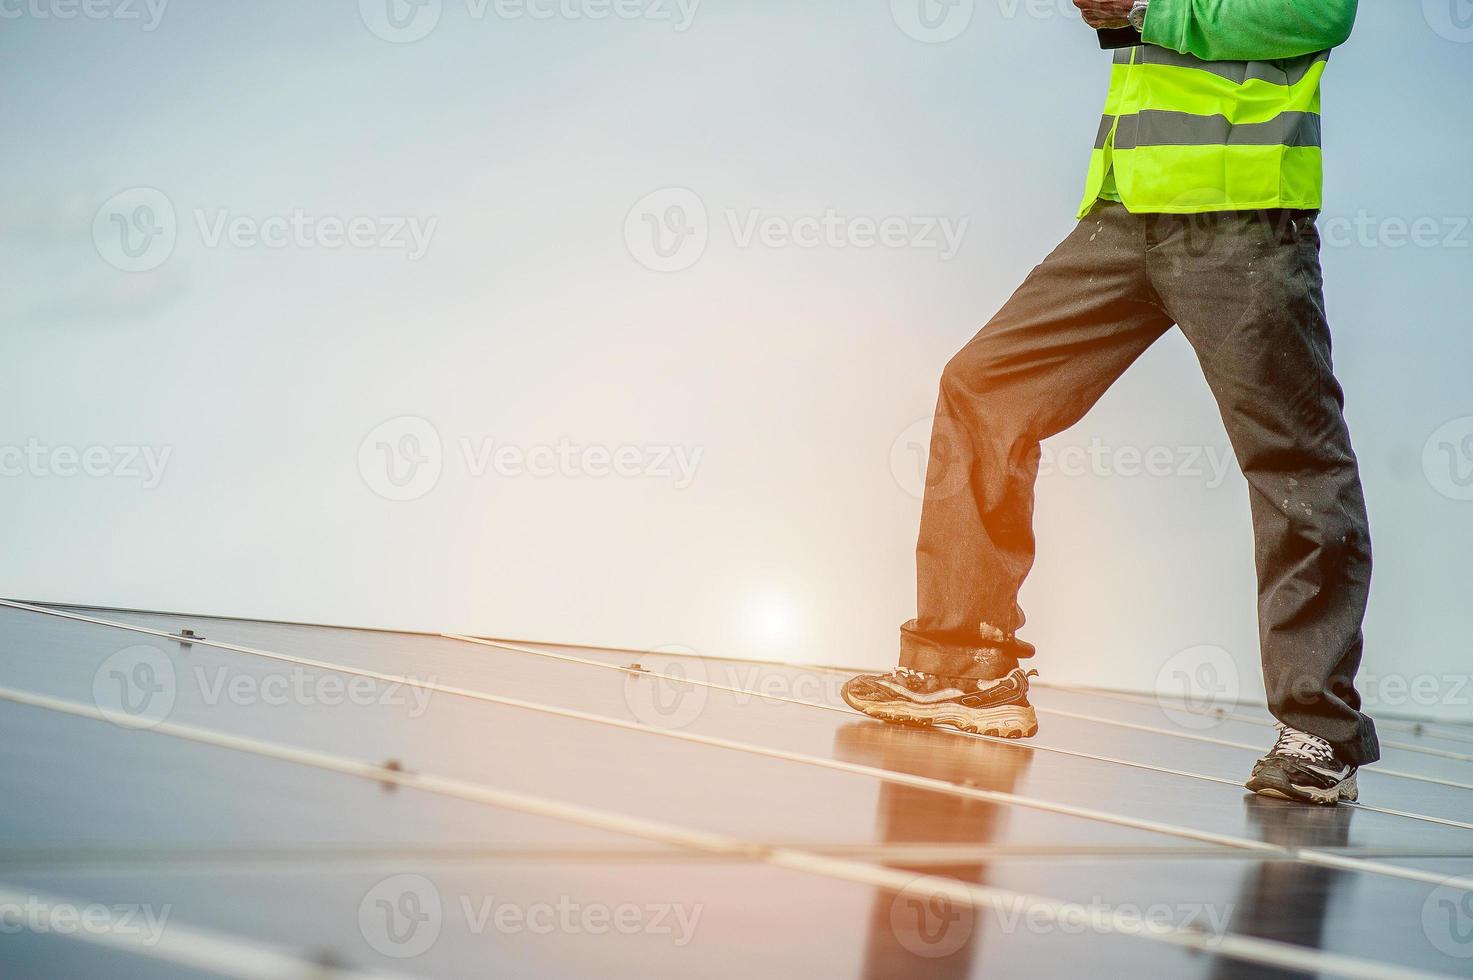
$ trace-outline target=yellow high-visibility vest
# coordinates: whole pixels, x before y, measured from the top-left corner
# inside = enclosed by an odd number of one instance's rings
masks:
[[[1112,171],[1116,194],[1129,211],[1141,213],[1191,213],[1268,208],[1319,209],[1323,190],[1320,115],[1320,83],[1330,51],[1273,61],[1206,61],[1153,44],[1117,50],[1103,119],[1098,131],[1079,217],[1090,211]]]

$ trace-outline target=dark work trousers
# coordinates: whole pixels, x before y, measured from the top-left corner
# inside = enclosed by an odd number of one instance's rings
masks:
[[[901,628],[901,664],[953,677],[997,677],[1033,649],[1013,636],[1025,620],[1016,598],[1034,559],[1033,510],[1041,441],[1075,424],[1145,349],[1176,324],[1194,348],[1249,486],[1255,538],[1261,656],[1270,708],[1283,723],[1327,739],[1349,763],[1363,764],[1379,757],[1376,733],[1355,689],[1371,566],[1368,524],[1358,470],[1342,411],[1343,393],[1333,374],[1314,212],[1269,210],[1190,215],[1132,214],[1119,204],[1101,202],[1025,281],[997,315],[947,365],[942,375],[918,545],[918,617]]]

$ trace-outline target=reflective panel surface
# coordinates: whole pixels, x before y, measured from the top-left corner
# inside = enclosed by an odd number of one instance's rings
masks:
[[[520,651],[441,637],[143,613],[93,612],[102,619],[205,637],[189,642],[3,607],[0,686],[41,704],[0,700],[0,773],[13,804],[0,813],[0,890],[31,916],[95,907],[167,914],[158,946],[409,975],[1054,976],[1088,965],[1091,975],[1286,976],[1336,972],[1327,954],[1382,968],[1468,976],[1473,954],[1473,768],[1448,730],[1435,741],[1398,731],[1382,765],[1363,771],[1362,806],[1311,808],[1254,797],[1237,784],[1274,734],[1260,708],[1193,720],[1139,698],[1038,686],[1040,735],[1022,743],[880,724],[849,711],[837,697],[844,671],[523,644]],[[29,928],[4,939],[12,975],[192,976],[192,969],[145,950],[124,952]],[[1228,939],[1197,954],[1130,932],[1143,918],[1180,934]]]

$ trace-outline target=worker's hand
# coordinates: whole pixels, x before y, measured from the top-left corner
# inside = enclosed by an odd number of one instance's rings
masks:
[[[1134,0],[1073,0],[1074,4],[1079,8],[1085,21],[1093,28],[1116,28],[1129,26],[1128,15],[1134,4]]]

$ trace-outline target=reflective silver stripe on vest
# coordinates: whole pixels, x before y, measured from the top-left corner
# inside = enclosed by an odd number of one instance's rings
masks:
[[[1104,150],[1110,131],[1114,124],[1117,117],[1107,114],[1102,117],[1096,140],[1094,146],[1095,150]]]
[[[1114,65],[1130,65],[1134,52],[1141,52],[1137,63],[1202,70],[1237,84],[1243,84],[1252,79],[1278,85],[1291,86],[1301,82],[1314,66],[1328,60],[1330,52],[1324,51],[1295,58],[1270,61],[1209,61],[1154,45],[1144,45],[1134,48],[1117,49],[1114,54]]]
[[[1248,124],[1233,124],[1223,115],[1210,116],[1163,110],[1144,110],[1120,118],[1114,144],[1116,149],[1124,150],[1147,146],[1178,145],[1210,145],[1316,147],[1321,145],[1321,121],[1318,113],[1284,112],[1268,122]]]

